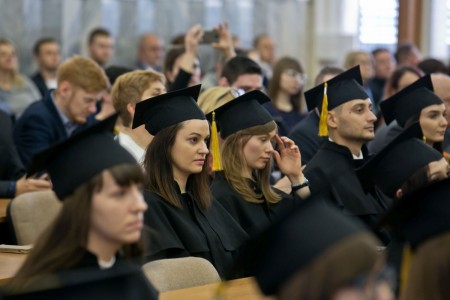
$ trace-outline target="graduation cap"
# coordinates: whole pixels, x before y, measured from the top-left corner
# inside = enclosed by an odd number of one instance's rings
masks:
[[[421,140],[422,132],[420,125],[418,122],[405,129],[392,141],[378,153],[370,158],[363,166],[356,170],[358,176],[366,192],[370,191],[376,184],[388,197],[394,197],[396,192],[408,178],[421,168],[427,165],[431,162],[440,160],[443,157],[441,153],[428,145]]]
[[[424,187],[409,194],[395,202],[393,205],[383,217],[380,222],[380,226],[386,226],[400,233],[409,243],[413,250],[422,243],[442,233],[450,232],[450,203],[449,199],[450,191],[450,177],[441,181],[434,182]]]
[[[211,123],[211,153],[213,158],[212,171],[217,171],[222,169],[221,164],[217,131],[220,127],[220,136],[224,139],[230,135],[238,131],[255,126],[262,125],[274,120],[272,116],[261,104],[270,101],[270,98],[265,94],[258,90],[254,90],[240,96],[217,108],[206,116]]]
[[[251,239],[241,248],[237,263],[248,272],[255,277],[262,291],[267,295],[276,294],[282,285],[301,269],[306,267],[332,246],[343,239],[362,232],[368,232],[367,228],[361,223],[346,216],[326,202],[323,198],[316,196],[302,202],[291,214],[281,219],[259,235]]]
[[[125,164],[136,164],[136,160],[122,147],[114,140],[113,130],[118,114],[114,115],[68,138],[33,156],[29,169],[27,171],[28,176],[47,169],[50,176],[54,190],[59,199],[62,200],[71,193],[79,186],[104,170],[116,165]]]
[[[162,129],[182,122],[187,120],[198,119],[202,120],[206,119],[204,114],[197,104],[196,102],[202,85],[197,85],[190,87],[170,92],[153,97],[137,103],[132,127],[133,129],[144,124],[146,129],[150,134],[154,135]]]
[[[388,124],[394,120],[396,120],[401,127],[404,127],[407,121],[413,117],[419,117],[422,109],[431,105],[442,104],[442,100],[433,92],[433,86],[430,75],[426,75],[387,99],[381,102],[380,105],[381,110],[386,123]]]
[[[263,125],[273,120],[272,116],[261,104],[268,102],[270,102],[270,98],[265,94],[257,89],[244,94],[215,109],[215,119],[220,129],[220,136],[224,139],[230,135],[238,131],[259,125]],[[212,120],[213,112],[207,114],[208,120]]]
[[[321,84],[309,90],[304,93],[307,105],[309,111],[317,107],[321,113],[319,127],[319,135],[324,136],[328,135],[326,120],[328,111],[333,109],[349,101],[357,99],[365,99],[369,98],[364,88],[359,65],[358,65],[334,77],[328,81]]]

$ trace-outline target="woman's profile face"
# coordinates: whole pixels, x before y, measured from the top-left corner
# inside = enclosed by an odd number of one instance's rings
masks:
[[[243,147],[243,152],[247,167],[250,173],[254,170],[264,169],[271,159],[274,148],[272,144],[273,140],[277,131],[273,130],[267,134],[261,135],[253,135]]]
[[[18,61],[15,48],[11,45],[7,44],[1,44],[0,47],[0,70],[11,71],[17,70],[17,67]]]
[[[94,239],[97,242],[110,244],[120,247],[121,245],[135,243],[140,239],[141,233],[143,226],[143,214],[147,209],[147,205],[142,195],[140,185],[133,183],[128,186],[119,186],[108,171],[104,171],[102,174],[103,185],[100,191],[94,192],[92,197],[91,224],[89,236],[89,243]]]
[[[426,142],[431,145],[437,142],[442,142],[447,128],[446,111],[444,104],[434,104],[436,105],[431,105],[422,109],[419,120],[421,128],[426,139]]]
[[[176,135],[174,144],[171,151],[173,175],[175,179],[187,178],[191,174],[201,173],[206,162],[206,157],[209,152],[207,143],[210,135],[208,120],[189,120],[184,122],[182,127],[178,131]]]

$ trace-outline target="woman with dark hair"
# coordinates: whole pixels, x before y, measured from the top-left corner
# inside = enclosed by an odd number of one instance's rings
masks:
[[[221,203],[250,235],[269,225],[294,207],[301,200],[296,197],[305,198],[309,196],[308,182],[301,172],[301,159],[299,150],[292,140],[277,135],[277,128],[272,116],[260,104],[269,101],[268,97],[260,91],[256,90],[245,94],[216,109],[215,112],[218,125],[223,142],[221,150],[221,161],[223,168],[223,172],[217,174],[215,179],[211,186],[214,197]],[[273,157],[283,174],[287,176],[292,186],[293,195],[286,194],[272,187],[269,181]],[[217,156],[212,158],[217,161]]]
[[[395,94],[425,75],[425,73],[419,69],[415,67],[409,66],[398,66],[394,71],[386,83],[384,93],[383,99],[389,98]]]
[[[143,224],[143,215],[147,207],[140,190],[143,179],[142,171],[130,154],[114,141],[112,132],[117,116],[117,114],[104,121],[35,156],[29,172],[33,173],[46,168],[51,178],[56,195],[63,202],[62,209],[53,222],[37,241],[27,259],[16,275],[9,283],[9,288],[13,291],[20,292],[44,288],[53,289],[70,284],[63,280],[73,279],[82,281],[86,279],[73,276],[64,277],[65,274],[81,270],[89,278],[97,278],[95,274],[108,278],[112,273],[98,273],[99,270],[107,269],[118,274],[129,265],[127,259],[137,259],[142,252],[140,241]],[[122,291],[117,293],[117,298],[128,297],[131,288],[143,290],[141,297],[157,298],[156,291],[145,278],[139,267],[139,272],[128,281],[123,280]],[[80,295],[102,298],[106,295],[101,293],[89,294],[88,289],[84,295],[80,286]],[[57,277],[56,281],[49,280],[49,275],[61,274],[61,278]],[[113,286],[108,287],[115,291]],[[91,288],[96,285],[91,283]]]
[[[306,78],[303,68],[298,60],[290,57],[283,57],[277,61],[274,67],[272,79],[270,81],[268,91],[268,96],[272,101],[268,103],[264,104],[264,106],[272,115],[279,126],[280,135],[287,135],[296,124],[302,119],[306,112],[306,109],[302,103],[302,93]]]
[[[203,257],[213,264],[221,277],[225,276],[233,261],[235,252],[247,236],[241,228],[218,202],[213,200],[209,187],[207,162],[209,151],[207,144],[210,134],[209,125],[203,113],[196,103],[200,89],[200,85],[151,98],[137,104],[133,128],[145,124],[145,128],[155,137],[146,152],[144,163],[146,178],[144,197],[150,208],[145,215],[145,223],[158,231],[151,239],[150,260],[191,256]]]
[[[446,108],[443,102],[433,91],[433,86],[430,75],[426,75],[392,96],[381,103],[381,109],[385,120],[388,124],[394,120],[403,128],[405,128],[414,123],[419,122],[423,132],[423,141],[442,152],[442,145],[447,127],[447,121],[445,116],[446,112]]]

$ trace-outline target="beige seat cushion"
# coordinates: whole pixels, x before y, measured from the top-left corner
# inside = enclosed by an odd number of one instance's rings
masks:
[[[185,288],[213,283],[220,281],[220,277],[217,271],[211,263],[206,259],[195,257],[183,257],[185,258],[167,259],[158,260],[145,264],[143,267],[145,274],[155,287],[155,288],[161,292]]]
[[[10,216],[18,244],[23,245],[33,244],[38,237],[43,231],[55,218],[61,209],[62,203],[57,198],[53,191],[41,191],[22,194],[12,200],[10,204]]]

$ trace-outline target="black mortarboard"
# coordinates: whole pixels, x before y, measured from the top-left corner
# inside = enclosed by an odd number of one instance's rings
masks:
[[[388,124],[395,119],[401,127],[404,127],[407,121],[413,117],[419,117],[422,109],[431,105],[444,103],[433,91],[433,86],[430,75],[426,75],[387,99],[381,102],[380,106],[385,122]]]
[[[79,186],[104,170],[113,166],[121,164],[136,164],[135,159],[122,147],[114,140],[113,130],[117,117],[117,113],[83,131],[68,138],[33,156],[31,164],[27,172],[29,176],[43,170],[47,170],[50,176],[54,190],[59,199],[62,200],[71,193]]]
[[[126,67],[118,66],[110,66],[105,69],[105,73],[107,76],[112,87],[114,84],[118,77],[126,73],[133,71],[134,70]]]
[[[281,286],[292,276],[312,262],[334,244],[347,237],[368,230],[361,223],[344,215],[335,208],[326,203],[325,199],[317,196],[301,202],[296,210],[273,225],[256,237],[251,239],[242,247],[237,263],[242,266],[245,270],[255,277],[262,291],[267,295],[276,294]]]
[[[220,130],[220,135],[223,139],[236,132],[244,129],[259,125],[263,125],[273,120],[272,116],[261,104],[270,101],[270,98],[262,92],[258,90],[254,90],[244,94],[225,104],[215,109],[215,111],[208,114],[208,119],[212,121],[212,114],[215,113],[215,119]]]
[[[365,99],[369,98],[364,88],[359,65],[358,65],[334,77],[325,83],[327,83],[328,110],[331,110],[340,105],[351,100],[358,99]],[[310,111],[317,107],[320,111],[322,108],[322,102],[324,94],[325,82],[309,90],[304,93],[308,109]]]
[[[417,190],[396,201],[380,221],[381,226],[387,226],[398,232],[409,242],[410,246],[414,249],[422,243],[442,233],[450,231],[450,177],[441,181],[434,182],[419,190]]]
[[[146,129],[150,134],[154,135],[162,129],[182,122],[187,120],[198,119],[202,120],[206,119],[205,115],[196,103],[201,87],[200,85],[190,87],[170,92],[153,97],[137,103],[132,128],[135,128],[144,124]]]
[[[372,157],[362,166],[357,171],[358,176],[365,190],[369,192],[376,184],[388,197],[394,197],[396,192],[408,178],[421,168],[432,162],[442,159],[442,154],[421,140],[422,135],[422,131],[419,123],[417,122],[406,129],[378,153]]]

